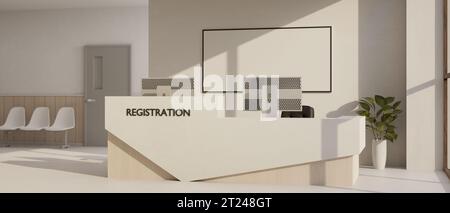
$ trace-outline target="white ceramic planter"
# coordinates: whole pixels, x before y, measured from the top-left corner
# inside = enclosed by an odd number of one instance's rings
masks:
[[[378,170],[382,170],[385,169],[387,156],[387,141],[385,140],[381,141],[373,140],[372,145],[372,160],[374,168]]]

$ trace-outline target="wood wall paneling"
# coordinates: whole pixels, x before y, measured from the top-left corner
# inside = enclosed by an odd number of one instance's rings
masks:
[[[19,97],[14,97],[14,100],[13,105],[16,106],[20,106],[24,107],[25,105],[25,98],[21,96],[17,96]],[[16,141],[24,141],[25,138],[23,133],[21,132],[16,131],[12,132],[15,142]]]
[[[55,113],[56,97],[45,97],[45,104],[50,110],[50,121],[52,124],[54,123]],[[45,132],[46,137],[45,138],[46,143],[53,145],[55,141],[55,133],[53,132]]]
[[[5,97],[4,100],[4,111],[5,109],[4,116],[6,120],[7,113],[8,115],[10,109],[14,106],[14,97]],[[14,139],[13,134],[8,133],[10,132],[5,132],[5,140],[8,141],[13,141]],[[4,123],[3,121],[2,123]]]
[[[25,98],[25,102],[24,106],[26,111],[26,120],[29,121],[33,112],[35,104],[35,102],[34,98]],[[24,132],[24,139],[21,141],[32,143],[30,142],[34,142],[35,138],[34,137],[34,133],[32,132]]]
[[[85,126],[85,114],[84,101],[84,97],[82,98],[77,98],[75,101],[76,110],[76,120],[83,121],[81,122],[77,122],[76,133],[76,141],[82,144],[86,145],[85,138],[85,132],[84,134]]]
[[[42,143],[45,144],[46,142],[46,133],[44,132],[35,132],[34,135],[34,143],[38,144]],[[41,97],[34,97],[34,105],[33,109],[39,107],[44,107],[46,106],[45,101],[45,97],[39,96]],[[31,115],[30,113],[30,118],[28,118],[28,121],[31,117]]]
[[[15,97],[7,96],[0,96],[0,125],[3,125],[11,108],[17,106],[25,107],[26,111],[26,118],[27,124],[30,120],[34,109],[38,107],[49,107],[50,111],[50,118],[52,125],[55,120],[58,110],[62,107],[73,107],[75,110],[76,128],[69,131],[68,136],[69,144],[76,145],[84,145],[84,97],[78,96],[13,96]],[[0,132],[0,144],[21,145],[62,145],[64,142],[64,132],[48,132],[42,131],[36,132],[20,131],[16,131],[9,134],[5,132]]]
[[[55,118],[60,108],[65,107],[67,107],[66,102],[66,97],[56,97],[55,103],[55,107],[54,114],[53,118]],[[64,132],[55,132],[54,135],[54,143],[56,144],[60,144],[64,142]]]
[[[76,106],[75,103],[76,103],[75,101],[75,97],[67,97],[66,100],[66,106]],[[76,137],[76,130],[71,130],[70,132],[69,130],[68,139],[70,141],[77,141],[75,135]],[[77,127],[78,121],[76,124],[76,129]]]

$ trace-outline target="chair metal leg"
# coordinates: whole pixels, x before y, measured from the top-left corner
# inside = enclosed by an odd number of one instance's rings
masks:
[[[68,145],[68,131],[63,132],[65,133],[65,139],[64,144],[62,148],[63,149],[67,149],[71,147]]]
[[[11,145],[9,143],[9,137],[11,132],[10,131],[6,131],[6,138],[5,143],[6,141],[5,146],[6,147],[11,147]]]

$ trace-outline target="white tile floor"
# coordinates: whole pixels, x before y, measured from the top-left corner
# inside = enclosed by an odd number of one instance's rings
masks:
[[[443,172],[414,172],[397,169],[388,169],[384,171],[378,171],[370,169],[361,169],[361,175],[356,185],[351,188],[339,188],[312,186],[278,186],[256,185],[220,184],[203,183],[157,182],[129,182],[113,181],[106,178],[106,148],[96,148],[76,147],[66,150],[47,148],[1,148],[0,150],[0,192],[131,192],[237,192],[262,192],[288,192],[334,193],[357,192],[404,192],[408,193],[421,192],[434,192],[443,193],[450,192],[450,182]]]

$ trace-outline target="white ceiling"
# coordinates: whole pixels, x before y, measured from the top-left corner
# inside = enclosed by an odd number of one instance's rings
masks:
[[[90,8],[113,7],[130,7],[147,6],[149,0],[0,0],[0,11],[23,10],[28,10],[51,9],[57,9],[80,8]]]

